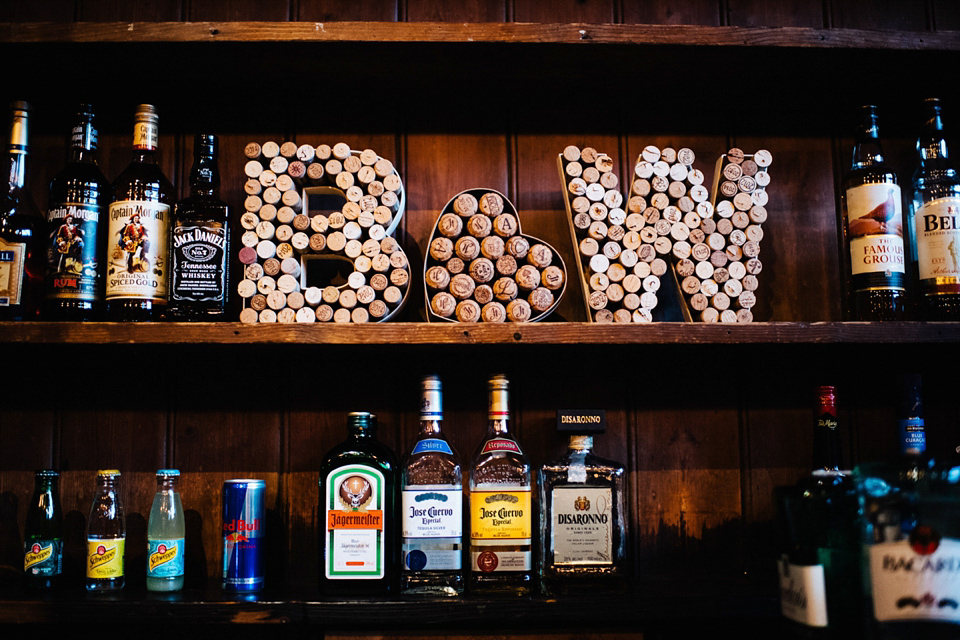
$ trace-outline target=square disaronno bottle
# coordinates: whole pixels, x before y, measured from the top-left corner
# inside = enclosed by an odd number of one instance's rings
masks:
[[[629,571],[626,559],[626,539],[624,467],[618,463],[598,457],[592,452],[594,435],[605,431],[605,413],[601,411],[558,411],[558,430],[569,435],[569,450],[561,458],[542,467],[539,472],[540,512],[540,567],[541,587],[546,595],[603,590],[620,590],[627,586]]]

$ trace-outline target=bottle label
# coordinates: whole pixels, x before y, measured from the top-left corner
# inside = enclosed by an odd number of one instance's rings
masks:
[[[462,487],[426,488],[419,486],[407,488],[402,491],[402,537],[407,538],[458,538],[462,536]]]
[[[551,491],[552,538],[554,565],[611,565],[613,557],[613,533],[612,492],[611,488],[557,487]]]
[[[56,539],[48,540],[38,539],[26,541],[24,557],[24,571],[31,575],[49,577],[59,575],[62,570],[62,539]]]
[[[480,453],[481,455],[493,452],[510,452],[519,454],[523,454],[517,442],[513,440],[501,438],[494,438],[485,443]]]
[[[875,619],[879,621],[929,620],[960,623],[960,540],[942,538],[928,526],[917,526],[906,540],[869,545],[869,569]]]
[[[857,289],[865,289],[881,286],[900,288],[904,287],[905,259],[902,226],[902,207],[900,186],[890,183],[861,185],[846,191],[846,220],[852,272],[852,276],[877,276],[866,281]]]
[[[20,305],[26,251],[26,245],[22,243],[8,243],[0,237],[0,306]]]
[[[416,454],[432,452],[441,453],[449,455],[453,455],[452,449],[447,441],[437,438],[427,438],[417,442],[412,451],[412,454]]]
[[[782,556],[778,561],[780,588],[781,613],[787,618],[801,624],[813,627],[826,627],[828,624],[824,567],[820,565],[798,565],[790,563],[786,556]]]
[[[222,224],[210,221],[202,224],[175,222],[173,226],[172,238],[173,246],[172,284],[171,293],[172,300],[186,302],[224,302],[226,287],[225,277],[227,256],[227,228]]]
[[[898,420],[902,453],[906,455],[916,455],[921,454],[926,451],[925,430],[925,426],[923,418],[908,418]]]
[[[124,556],[125,538],[102,539],[98,538],[88,538],[87,545],[86,577],[90,579],[110,579],[122,577],[124,573]]]
[[[93,301],[97,299],[97,279],[99,264],[96,242],[101,208],[95,204],[63,203],[50,208],[47,213],[49,234],[47,247],[46,294],[47,299],[63,299]]]
[[[405,539],[402,548],[402,567],[408,571],[459,571],[462,567],[461,538],[432,538],[428,539]]]
[[[475,572],[489,573],[494,572],[509,572],[528,571],[532,570],[532,554],[528,551],[504,551],[494,547],[487,549],[480,547],[471,551],[471,570]]]
[[[124,200],[112,203],[109,208],[109,216],[107,249],[108,261],[106,284],[106,299],[141,298],[164,301],[167,297],[167,266],[169,205],[157,202]]]
[[[184,539],[159,540],[148,540],[147,578],[170,578],[184,575],[184,557],[183,548]]]
[[[354,464],[337,468],[330,472],[325,480],[325,495],[326,531],[324,548],[325,560],[325,576],[329,579],[383,579],[386,569],[384,529],[385,509],[385,478],[379,470],[365,465]]]
[[[527,541],[531,538],[532,520],[530,487],[512,487],[492,490],[475,489],[470,492],[471,526],[471,540]]]
[[[924,293],[960,293],[960,198],[939,198],[925,204],[916,211],[914,220],[916,236],[919,277]]]

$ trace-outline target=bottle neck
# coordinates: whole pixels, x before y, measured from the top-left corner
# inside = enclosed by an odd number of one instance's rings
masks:
[[[165,493],[174,493],[177,491],[176,482],[175,478],[157,478],[157,491]]]
[[[429,437],[434,437],[442,435],[441,424],[440,420],[433,418],[425,419],[421,416],[420,427],[420,438]]]
[[[509,433],[508,428],[508,418],[493,418],[491,417],[488,422],[489,430],[496,435],[506,435]]]
[[[571,435],[568,443],[569,449],[572,453],[589,453],[593,447],[593,437],[586,435]]]
[[[8,162],[9,190],[17,189],[21,189],[25,186],[26,164],[26,153],[11,150],[8,157]]]
[[[814,437],[813,470],[836,471],[841,470],[841,450],[836,407],[832,392],[820,392],[814,420]]]
[[[918,159],[921,165],[927,164],[948,159],[948,151],[946,141],[942,129],[933,128],[928,124],[918,138],[917,145]]]
[[[881,145],[879,139],[878,127],[876,113],[868,112],[857,131],[853,150],[852,165],[853,170],[883,163],[884,159]]]
[[[82,118],[75,126],[72,131],[71,140],[71,144],[69,152],[69,161],[75,163],[92,162],[96,162],[96,152],[98,141],[98,133],[93,124],[92,119],[88,118]]]

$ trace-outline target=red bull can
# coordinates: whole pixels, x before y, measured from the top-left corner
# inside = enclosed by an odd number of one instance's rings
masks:
[[[265,481],[256,479],[233,479],[224,481],[222,498],[223,512],[223,564],[222,587],[225,591],[236,592],[253,592],[261,590],[264,584],[263,562],[265,533],[265,510],[264,505]]]

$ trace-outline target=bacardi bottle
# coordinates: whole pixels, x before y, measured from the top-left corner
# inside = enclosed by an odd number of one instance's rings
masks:
[[[398,481],[397,465],[392,452],[376,439],[376,416],[366,412],[349,413],[347,424],[348,438],[329,452],[321,465],[319,481],[319,513],[321,517],[319,582],[321,593],[332,595],[383,595],[395,592],[397,579],[398,526],[396,512]]]
[[[401,521],[402,525],[401,592],[406,595],[455,596],[463,592],[464,585],[462,563],[463,500],[461,467],[458,456],[442,433],[441,424],[443,418],[441,381],[435,375],[422,378],[422,391],[420,407],[420,430],[416,444],[402,463],[402,482]]]
[[[532,477],[530,465],[518,442],[509,431],[508,381],[505,376],[497,375],[489,380],[488,426],[486,435],[474,456],[469,479],[471,590],[477,593],[529,595],[533,591],[532,510]]]
[[[605,431],[605,411],[559,411],[557,429],[570,435],[568,452],[555,461],[541,467],[538,478],[540,505],[540,572],[542,589],[546,595],[622,590],[626,586],[628,575],[626,559],[627,535],[624,494],[625,469],[621,464],[595,456],[593,452],[593,435]]]
[[[902,455],[891,461],[860,465],[855,470],[861,500],[864,572],[868,598],[878,637],[907,639],[920,638],[956,638],[960,632],[960,525],[960,467],[939,463],[921,451],[923,439],[921,391],[918,376],[906,376],[903,381],[899,426]]]

